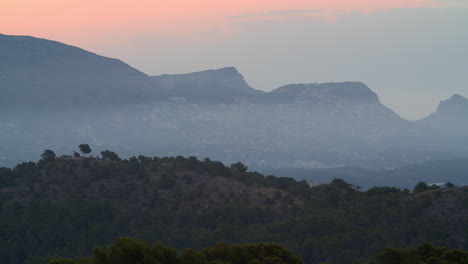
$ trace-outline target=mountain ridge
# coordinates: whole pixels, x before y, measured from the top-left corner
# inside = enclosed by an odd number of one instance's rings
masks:
[[[16,36],[0,35],[0,81],[2,96],[0,100],[1,108],[10,107],[22,108],[59,106],[64,107],[84,106],[144,102],[150,98],[154,100],[158,97],[157,89],[147,75],[137,70],[120,60],[101,56],[83,49],[55,41],[27,36]]]
[[[457,112],[464,112],[468,113],[468,99],[458,94],[453,94],[449,99],[441,101],[438,106],[437,109],[436,113],[446,114],[453,114]]]
[[[204,101],[219,103],[253,103],[269,101],[279,92],[287,87],[297,86],[299,84],[292,84],[280,87],[269,92],[253,89],[235,67],[227,67],[183,74],[167,74],[150,76],[132,67],[120,60],[99,55],[71,45],[56,41],[28,36],[15,36],[0,34],[0,84],[2,84],[4,97],[10,99],[1,101],[3,106],[20,106],[66,104],[77,105],[116,104],[120,101],[134,103],[155,101],[171,97],[183,97],[187,100]],[[358,82],[341,82],[343,83],[302,84],[306,86],[334,90],[336,98],[366,101],[357,94],[364,95],[371,101],[378,102],[378,96],[365,85]],[[48,98],[43,95],[48,92],[57,93],[60,98]],[[20,103],[13,104],[17,99]]]
[[[425,118],[415,122],[421,126],[430,127],[438,131],[442,131],[451,135],[459,135],[467,137],[466,134],[468,134],[468,122],[466,122],[466,118],[468,114],[468,99],[463,96],[458,94],[454,94],[449,98],[445,100],[440,101],[436,111]]]
[[[253,95],[263,94],[264,92],[253,88],[246,82],[244,78],[235,67],[223,67],[225,68],[214,69],[182,74],[168,74],[152,76],[151,78],[169,94],[176,97],[183,97],[187,100],[192,101],[197,101],[217,103],[233,103],[241,101]]]
[[[269,92],[254,89],[246,81],[236,68],[232,66],[183,74],[166,74],[150,76],[132,67],[119,59],[106,57],[80,48],[57,41],[25,35],[8,35],[0,33],[0,78],[0,83],[3,87],[4,98],[11,98],[0,102],[4,106],[12,106],[12,101],[20,99],[23,95],[15,86],[15,91],[10,87],[15,84],[22,86],[30,86],[45,89],[51,89],[55,92],[60,92],[60,88],[54,86],[71,86],[75,88],[79,87],[86,90],[87,94],[74,94],[66,98],[53,101],[43,98],[41,91],[33,90],[27,90],[32,96],[28,98],[23,98],[23,106],[40,106],[53,103],[58,104],[66,102],[67,104],[78,105],[82,104],[91,105],[99,103],[110,104],[116,104],[128,102],[134,103],[163,100],[169,97],[199,97],[195,101],[204,101],[226,103],[239,102],[243,103],[247,102],[254,103],[264,102],[269,100],[282,102],[292,100],[294,90],[303,92],[312,88],[323,88],[334,86],[336,98],[356,100],[363,102],[380,102],[377,95],[364,84],[360,82],[316,83],[289,84],[276,88]],[[106,80],[100,85],[93,85],[89,82],[83,82],[83,80],[95,81],[100,79],[95,74],[80,78],[82,82],[73,86],[73,73],[82,71],[93,64],[78,65],[74,68],[59,60],[47,65],[59,72],[69,68],[61,78],[56,77],[49,83],[29,70],[24,73],[18,72],[17,69],[6,71],[8,65],[28,62],[17,67],[28,69],[23,65],[33,65],[34,70],[44,74],[45,65],[40,65],[43,61],[60,55],[74,59],[78,53],[79,56],[103,60],[92,71],[102,70],[104,65],[111,66],[115,72],[111,74],[107,73],[101,78]],[[199,87],[211,81],[196,80],[202,76],[210,76],[219,79],[211,83],[222,89],[228,96],[216,94],[216,90]],[[447,103],[466,98],[455,93],[450,99],[441,101],[436,112],[418,120],[423,120],[445,109]],[[34,52],[30,53],[20,52],[12,52],[12,48],[21,49],[32,48]],[[171,84],[170,78],[181,78],[178,88],[174,89],[175,84]],[[202,99],[207,96],[206,92],[212,92],[215,92],[211,99]],[[225,76],[238,86],[234,87],[224,80]],[[118,83],[133,87],[136,91],[130,91]],[[130,76],[130,80],[124,81],[118,78],[122,76]],[[284,98],[275,98],[275,95],[281,93]],[[199,82],[192,91],[189,86]],[[197,95],[197,89],[206,94]],[[158,87],[158,82],[162,82],[164,87]],[[43,50],[54,51],[51,55]],[[113,93],[120,94],[122,96],[112,96]],[[16,78],[10,79],[13,74]],[[263,96],[269,99],[258,98]],[[118,80],[111,81],[117,77]],[[354,90],[354,94],[349,92]]]
[[[285,85],[275,89],[270,92],[273,94],[281,94],[284,96],[285,93],[293,93],[296,97],[299,95],[308,95],[309,97],[329,94],[336,100],[353,100],[361,102],[380,103],[379,99],[376,93],[374,92],[362,82],[340,82],[318,83],[302,83]]]
[[[163,155],[177,154],[212,157],[228,162],[242,160],[253,166],[280,166],[297,168],[332,167],[348,165],[384,168],[392,168],[425,160],[466,156],[466,124],[463,113],[455,118],[431,118],[430,122],[405,120],[380,102],[378,95],[361,82],[290,84],[268,92],[254,90],[236,68],[230,67],[185,74],[149,76],[118,60],[103,57],[72,46],[42,39],[2,35],[0,39],[0,116],[3,124],[12,124],[13,126],[0,125],[0,131],[4,139],[0,147],[0,163],[10,165],[27,157],[32,159],[39,149],[54,148],[64,154],[72,151],[71,146],[83,141],[118,150],[129,156],[136,150]]]

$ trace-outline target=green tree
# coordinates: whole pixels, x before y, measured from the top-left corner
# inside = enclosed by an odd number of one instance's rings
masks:
[[[247,172],[248,168],[247,166],[240,162],[236,162],[238,163],[235,163],[231,165],[231,169],[235,171],[236,172],[244,173]]]
[[[448,188],[454,188],[455,186],[452,182],[448,182],[444,185]]]
[[[56,155],[52,150],[48,149],[46,149],[41,155],[41,161],[46,162],[50,162],[55,161],[56,157]]]
[[[48,264],[207,264],[212,263],[241,264],[248,263],[271,264],[302,264],[300,258],[296,256],[288,250],[278,245],[269,243],[237,245],[230,246],[224,243],[220,243],[211,248],[206,248],[201,251],[197,251],[190,248],[184,249],[178,254],[177,250],[159,243],[152,245],[146,241],[142,240],[137,240],[127,237],[117,238],[110,250],[106,247],[98,247],[93,250],[93,255],[92,259],[83,258],[83,259],[76,261],[68,259],[53,259]]]
[[[423,263],[446,264],[463,264],[468,263],[468,252],[456,249],[451,249],[436,247],[429,243],[425,242],[420,245],[415,249],[401,248],[387,248],[377,255],[377,264],[419,264]]]
[[[207,260],[205,255],[192,249],[188,248],[183,250],[180,259],[180,264],[203,264],[207,263]]]
[[[94,264],[109,264],[110,260],[110,256],[109,251],[105,248],[99,247],[95,247],[93,250],[93,260]]]
[[[415,186],[413,191],[417,193],[418,192],[423,192],[428,190],[429,188],[429,186],[424,182],[422,181],[420,182]]]
[[[111,249],[110,259],[110,263],[115,264],[131,264],[144,263],[142,262],[145,258],[145,255],[149,253],[150,248],[149,247],[149,243],[145,241],[140,240],[136,240],[126,237],[118,238],[112,246]]]
[[[82,154],[87,154],[91,153],[92,150],[91,149],[89,145],[87,144],[80,144],[79,146],[80,152],[84,153]]]
[[[107,150],[105,150],[101,152],[101,155],[103,159],[112,161],[116,161],[120,160],[120,157],[114,152]]]
[[[54,259],[50,261],[49,264],[78,264],[78,262],[74,260],[68,259]]]

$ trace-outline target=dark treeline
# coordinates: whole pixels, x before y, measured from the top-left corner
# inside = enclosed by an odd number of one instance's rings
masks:
[[[213,247],[205,248],[199,251],[189,248],[184,249],[180,251],[158,242],[153,244],[143,240],[136,240],[131,238],[123,237],[117,239],[110,247],[95,247],[91,257],[83,257],[77,260],[61,258],[51,260],[48,264],[303,264],[300,258],[281,246],[271,243],[267,243],[236,245],[229,245],[225,243],[218,243]],[[423,243],[414,249],[406,248],[387,248],[378,254],[370,264],[419,264],[423,263],[440,264],[461,264],[468,263],[468,252],[466,251],[435,247],[429,243]]]
[[[298,182],[291,178],[279,178],[248,171],[247,167],[239,162],[228,167],[220,162],[189,157],[136,157],[121,159],[112,151],[104,151],[101,158],[91,158],[89,149],[83,145],[83,156],[77,153],[71,156],[56,157],[53,152],[45,151],[40,162],[21,163],[11,169],[0,167],[0,263],[46,263],[53,257],[77,258],[86,255],[94,246],[107,244],[118,237],[129,236],[152,241],[160,241],[171,247],[202,249],[223,241],[228,243],[265,242],[276,243],[287,248],[302,258],[305,263],[352,263],[369,260],[386,247],[413,247],[424,240],[439,246],[464,249],[468,247],[467,215],[468,189],[447,184],[445,188],[419,183],[413,191],[387,187],[375,187],[363,192],[358,187],[336,178],[329,184],[311,187],[304,181]]]
[[[109,247],[97,247],[93,249],[92,257],[88,258],[85,257],[78,260],[66,259],[53,259],[48,264],[211,264],[258,264],[262,263],[275,264],[303,264],[300,258],[281,246],[269,243],[250,244],[240,245],[229,245],[225,243],[219,243],[215,246],[198,251],[190,248],[186,248],[180,251],[160,243],[151,244],[146,241],[123,237],[118,239]]]
[[[468,263],[468,251],[466,251],[455,249],[449,249],[442,247],[435,247],[429,243],[423,243],[414,249],[408,248],[387,248],[376,256],[376,264],[421,264],[425,263],[430,264],[464,264]]]

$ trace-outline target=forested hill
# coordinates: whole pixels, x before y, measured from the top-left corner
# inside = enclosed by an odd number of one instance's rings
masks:
[[[251,207],[272,207],[278,209],[282,206],[303,205],[305,197],[310,190],[306,182],[297,182],[291,178],[266,177],[255,172],[247,172],[247,167],[240,162],[233,165],[229,168],[218,162],[207,159],[200,161],[194,157],[186,158],[181,157],[169,158],[151,158],[140,156],[124,160],[114,161],[90,158],[81,158],[64,157],[48,162],[41,161],[37,164],[32,162],[19,164],[13,170],[3,169],[3,174],[0,186],[4,187],[1,192],[3,200],[16,201],[43,199],[50,201],[59,202],[75,198],[92,200],[103,199],[117,200],[121,206],[136,206],[150,210],[204,209],[234,203],[247,205]]]
[[[123,160],[110,151],[102,152],[102,158],[62,156],[58,158],[50,151],[45,151],[40,161],[19,164],[12,169],[0,167],[0,263],[46,263],[53,257],[79,257],[87,254],[94,246],[108,244],[117,237],[126,236],[162,242],[172,247],[200,249],[224,241],[229,243],[270,242],[281,244],[303,258],[305,263],[353,263],[357,260],[366,260],[386,247],[410,247],[424,241],[451,248],[467,248],[468,205],[468,187],[457,187],[449,184],[444,189],[419,183],[413,191],[387,187],[374,187],[363,193],[356,187],[337,178],[328,184],[310,188],[306,182],[298,182],[290,178],[279,178],[251,172],[240,162],[227,167],[218,162],[207,159],[201,161],[193,157],[150,158],[141,156]]]
[[[160,243],[151,244],[147,241],[134,239],[126,237],[122,237],[117,239],[111,246],[97,247],[93,249],[93,253],[91,258],[83,257],[78,260],[66,259],[53,259],[48,264],[137,264],[141,263],[148,264],[157,264],[161,263],[170,264],[208,264],[212,263],[227,264],[265,263],[272,264],[302,264],[303,262],[296,256],[286,249],[278,245],[267,243],[236,245],[229,245],[225,243],[219,243],[212,247],[198,251],[188,248],[179,251]],[[423,243],[414,249],[402,248],[387,248],[381,252],[374,258],[376,262],[371,262],[368,264],[417,264],[426,263],[449,264],[468,263],[468,251],[435,247],[429,243]]]

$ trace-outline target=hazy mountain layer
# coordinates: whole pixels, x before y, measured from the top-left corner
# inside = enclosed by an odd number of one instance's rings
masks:
[[[0,85],[1,89],[0,104],[2,111],[7,111],[13,108],[20,110],[27,108],[97,106],[113,104],[114,105],[144,102],[155,100],[157,95],[154,84],[147,75],[129,66],[120,60],[103,57],[72,46],[53,41],[24,36],[9,36],[0,34]]]
[[[443,185],[447,182],[453,183],[459,186],[468,185],[468,179],[467,175],[468,169],[468,158],[456,159],[429,161],[423,162],[394,169],[369,169],[365,168],[348,166],[344,167],[330,168],[305,169],[301,168],[263,168],[263,173],[273,173],[279,176],[288,176],[293,175],[298,179],[304,179],[312,185],[316,185],[330,181],[335,178],[340,178],[366,189],[376,186],[393,186],[401,188],[410,188],[419,182],[423,181],[429,184]]]
[[[467,100],[459,95],[442,102],[436,113],[423,120],[412,122],[403,119],[381,103],[377,95],[366,85],[358,82],[295,84],[287,85],[268,92],[261,92],[250,87],[239,72],[233,67],[187,74],[148,76],[118,60],[106,58],[65,44],[37,38],[0,35],[0,138],[0,165],[12,165],[20,161],[35,159],[46,147],[68,155],[79,143],[88,143],[97,149],[109,148],[127,156],[139,153],[150,155],[179,155],[209,157],[228,163],[242,161],[260,170],[307,169],[348,166],[362,166],[370,168],[393,168],[424,161],[462,158],[468,156]]]
[[[454,95],[447,100],[441,101],[437,109],[437,111],[426,118],[418,122],[421,126],[428,127],[439,132],[443,134],[448,134],[452,136],[465,136],[464,139],[468,138],[468,99],[460,95]]]
[[[234,67],[229,67],[216,70],[210,70],[199,72],[186,74],[164,75],[156,76],[152,77],[154,81],[170,95],[176,97],[183,97],[183,99],[191,102],[210,103],[227,103],[244,102],[254,95],[264,94],[263,91],[256,90],[248,85],[241,74]]]

